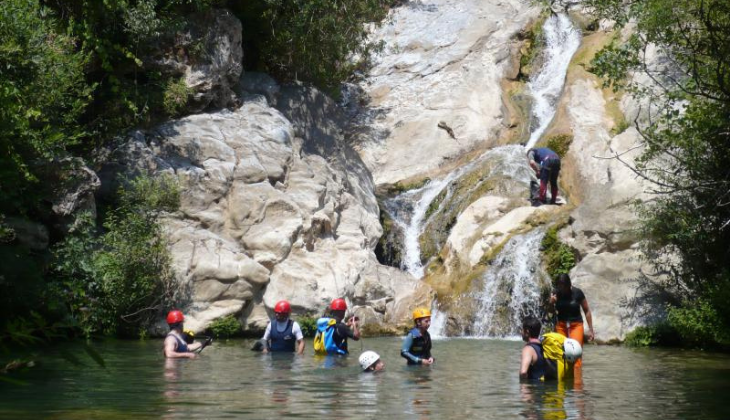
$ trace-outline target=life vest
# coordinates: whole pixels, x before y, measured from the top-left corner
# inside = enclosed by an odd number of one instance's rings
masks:
[[[538,343],[530,342],[524,345],[532,347],[535,351],[537,355],[537,361],[528,368],[527,375],[528,379],[536,380],[540,380],[551,379],[549,378],[545,378],[546,374],[547,364],[546,360],[544,356],[542,345]]]
[[[427,331],[423,335],[418,328],[413,328],[409,333],[413,338],[413,342],[408,352],[420,358],[427,358],[431,357],[431,351],[432,345],[430,335]],[[413,364],[409,359],[408,363]]]
[[[175,334],[172,331],[167,334],[167,336],[172,336],[176,340],[178,344],[176,349],[175,351],[179,353],[184,353],[189,352],[188,346],[186,342],[177,335]]]
[[[281,332],[278,331],[276,321],[271,322],[271,326],[269,338],[271,343],[270,347],[270,351],[275,352],[295,352],[295,338],[292,332],[293,328],[293,321],[289,318],[287,321],[286,328]]]
[[[337,320],[332,318],[324,317],[317,320],[317,332],[314,339],[314,346],[315,354],[321,355],[334,354],[348,354],[346,343],[346,339],[341,340],[341,343],[337,343],[335,339]]]

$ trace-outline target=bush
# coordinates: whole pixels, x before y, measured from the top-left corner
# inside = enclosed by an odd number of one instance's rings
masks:
[[[561,274],[568,274],[572,268],[576,266],[576,258],[573,249],[569,246],[561,242],[556,236],[560,226],[552,226],[546,233],[541,242],[542,258],[550,278],[554,278]]]
[[[222,318],[217,319],[212,322],[208,329],[210,330],[214,337],[219,338],[227,338],[236,336],[240,335],[242,331],[241,326],[237,319],[233,315],[229,315]]]
[[[557,153],[561,158],[566,155],[573,140],[573,135],[557,135],[549,138],[546,142],[546,146]]]
[[[306,317],[301,317],[297,319],[301,329],[304,337],[314,337],[317,331],[317,327],[316,323],[317,319],[313,317],[309,317],[305,316]]]
[[[730,344],[729,335],[715,309],[710,303],[702,299],[688,302],[679,307],[671,307],[668,312],[667,321],[672,328],[677,332],[679,338],[684,346],[697,348],[706,347],[712,347]]]
[[[681,344],[676,330],[666,322],[663,322],[658,324],[649,326],[639,326],[625,336],[624,345],[632,347],[665,346],[675,346]]]
[[[155,178],[142,176],[128,182],[128,186],[120,190],[120,202],[118,207],[108,212],[103,225],[104,233],[98,236],[92,219],[88,216],[80,221],[68,237],[55,249],[53,268],[56,282],[64,291],[69,311],[87,335],[94,333],[132,335],[153,322],[162,308],[170,306],[173,299],[172,275],[166,237],[158,220],[161,211],[171,211],[177,208],[179,200],[179,190],[173,178],[166,176]]]

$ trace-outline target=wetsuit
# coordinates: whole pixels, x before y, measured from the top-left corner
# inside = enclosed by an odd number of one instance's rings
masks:
[[[346,353],[348,353],[347,337],[354,339],[354,333],[345,323],[341,322],[337,322],[334,326],[335,330],[333,334],[333,340],[335,344],[338,348]]]
[[[539,195],[539,199],[542,203],[546,201],[547,184],[549,183],[551,188],[551,204],[555,204],[558,193],[558,186],[557,181],[561,166],[561,162],[560,158],[555,152],[548,148],[535,148],[529,150],[528,155],[532,160],[538,164],[540,169],[539,174],[540,184]]]
[[[188,346],[186,342],[176,334],[175,335],[172,331],[167,334],[167,336],[171,336],[174,337],[177,343],[177,347],[176,347],[175,351],[179,353],[185,353],[190,352],[188,348]]]
[[[282,322],[275,320],[269,323],[264,335],[263,340],[270,342],[269,350],[273,352],[294,352],[296,349],[296,341],[303,339],[303,337],[300,326],[295,322],[288,318],[286,321]]]
[[[407,359],[408,365],[416,365],[420,364],[421,359],[426,359],[431,358],[431,349],[432,347],[430,334],[426,331],[422,332],[417,328],[413,328],[406,336],[403,342],[401,352],[401,356]]]
[[[552,291],[558,297],[555,305],[557,312],[557,318],[556,331],[562,335],[576,340],[582,346],[584,342],[584,335],[583,318],[581,312],[581,307],[584,300],[585,296],[581,289],[571,285],[571,290],[569,294],[562,294],[557,291]],[[582,364],[582,357],[576,361],[575,367],[580,367]]]

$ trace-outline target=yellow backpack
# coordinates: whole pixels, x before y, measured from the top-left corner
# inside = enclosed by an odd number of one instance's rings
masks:
[[[560,380],[573,375],[573,363],[568,363],[564,357],[564,350],[563,345],[565,341],[566,337],[556,332],[551,332],[543,335],[542,342],[543,355],[546,361],[546,365],[545,380],[557,379]]]
[[[337,321],[332,318],[324,317],[317,320],[317,332],[314,339],[314,345],[315,354],[320,355],[326,355],[329,353],[338,354],[336,353],[347,354],[336,346],[333,340],[333,335]]]

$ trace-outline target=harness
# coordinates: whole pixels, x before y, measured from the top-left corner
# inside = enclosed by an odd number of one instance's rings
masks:
[[[528,379],[535,380],[541,380],[545,379],[546,367],[546,360],[543,354],[543,350],[542,345],[537,343],[530,342],[525,345],[533,348],[537,355],[537,360],[534,364],[530,365],[528,369],[527,374]]]
[[[171,331],[166,335],[174,337],[177,342],[177,346],[176,351],[180,353],[184,353],[189,352],[188,346],[186,342]]]
[[[413,337],[413,342],[408,352],[420,358],[427,358],[431,357],[431,349],[432,345],[430,335],[427,331],[425,334],[421,334],[421,332],[418,328],[414,328],[409,332]],[[413,364],[409,358],[408,363]]]

